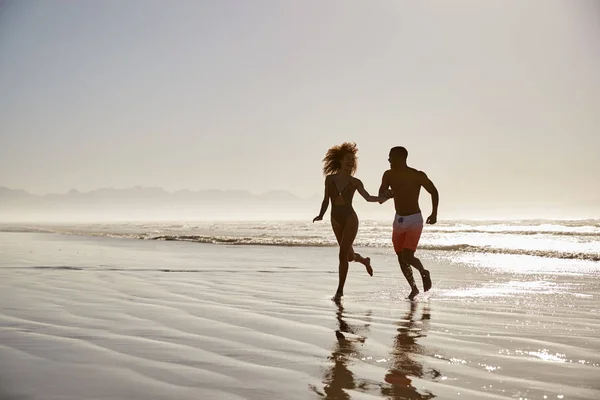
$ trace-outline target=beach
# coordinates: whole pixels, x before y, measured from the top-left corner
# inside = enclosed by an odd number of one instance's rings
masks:
[[[600,400],[600,33],[600,0],[580,1],[110,1],[0,1],[0,400]]]
[[[352,262],[342,303],[331,302],[337,283],[337,249],[328,242],[333,236],[322,223],[323,236],[312,231],[279,243],[267,227],[258,234],[255,223],[253,234],[224,232],[196,234],[201,228],[156,231],[151,239],[140,227],[45,229],[4,227],[0,241],[0,399],[510,399],[600,399],[600,263],[594,259],[598,238],[594,230],[579,228],[582,236],[558,235],[573,244],[558,248],[535,248],[530,251],[479,251],[476,243],[449,243],[457,248],[434,248],[435,234],[424,235],[424,243],[431,247],[416,252],[433,278],[433,289],[411,302],[404,298],[410,291],[389,245],[375,246],[369,232],[379,229],[366,223],[360,228],[356,251],[371,258],[375,274],[370,278],[362,266]],[[557,236],[554,228],[543,227],[544,232],[522,237]],[[458,233],[481,238],[479,232]]]

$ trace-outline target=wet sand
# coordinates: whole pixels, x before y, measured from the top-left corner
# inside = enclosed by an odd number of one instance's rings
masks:
[[[461,255],[423,251],[418,254],[432,275],[434,289],[413,303],[403,298],[410,292],[390,249],[357,249],[372,259],[375,275],[369,278],[363,266],[352,263],[343,301],[338,305],[329,300],[337,285],[336,248],[325,247],[235,246],[85,237],[27,233],[0,233],[0,399],[376,399],[600,399],[600,263],[585,261],[579,263],[525,256],[473,254]]]

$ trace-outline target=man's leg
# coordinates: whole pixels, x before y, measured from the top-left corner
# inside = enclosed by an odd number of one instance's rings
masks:
[[[403,252],[396,252],[397,256],[402,272],[405,277],[411,288],[411,292],[408,297],[408,299],[412,300],[418,295],[419,291],[415,282],[410,264],[405,261],[403,257]]]
[[[411,301],[419,292],[415,282],[410,264],[403,259],[403,251],[406,246],[408,237],[408,232],[405,226],[403,226],[403,219],[396,214],[394,221],[392,238],[393,246],[397,256],[402,272],[411,288],[411,292],[408,297]]]
[[[422,277],[424,290],[426,292],[431,289],[431,280],[429,271],[424,268],[420,260],[416,257],[414,255],[418,245],[423,228],[423,220],[420,214],[412,217],[408,222],[406,237],[402,251],[402,257],[404,261],[418,270]]]
[[[429,271],[424,268],[421,262],[418,258],[414,256],[415,251],[411,249],[403,248],[401,256],[402,260],[407,264],[417,269],[421,275],[423,281],[424,291],[427,292],[432,287]]]

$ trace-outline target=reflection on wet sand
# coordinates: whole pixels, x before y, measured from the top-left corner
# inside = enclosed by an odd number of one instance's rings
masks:
[[[418,339],[425,337],[431,317],[431,312],[428,305],[424,305],[421,316],[420,321],[415,321],[415,314],[417,307],[417,302],[411,302],[410,309],[405,318],[397,323],[399,325],[391,354],[391,366],[386,375],[385,380],[389,385],[382,386],[381,393],[387,397],[393,399],[431,399],[437,397],[432,393],[427,391],[423,394],[419,393],[412,383],[411,377],[422,378],[426,378],[434,380],[440,377],[441,373],[434,369],[425,370],[423,366],[414,355],[423,355],[428,353],[424,347],[417,343]]]
[[[428,305],[422,307],[421,317],[416,321],[415,316],[418,306],[418,302],[411,302],[410,308],[405,317],[395,324],[398,326],[389,358],[390,366],[382,382],[369,379],[362,379],[356,376],[350,369],[351,365],[365,358],[361,352],[363,347],[366,343],[366,335],[370,328],[370,312],[366,314],[366,322],[350,324],[346,321],[347,317],[344,313],[344,308],[341,302],[336,302],[337,308],[336,314],[337,326],[335,333],[336,340],[331,355],[327,359],[333,364],[325,370],[323,377],[324,388],[320,391],[315,387],[310,388],[323,399],[351,399],[350,391],[366,392],[379,395],[388,399],[426,400],[436,398],[434,394],[428,391],[419,392],[411,380],[415,378],[435,380],[441,376],[440,372],[434,369],[425,369],[418,359],[422,355],[433,355],[431,351],[417,343],[420,338],[425,337],[431,317],[431,312]]]
[[[350,364],[361,358],[359,347],[365,342],[366,338],[358,333],[368,331],[370,324],[367,322],[360,325],[355,325],[347,323],[344,318],[344,308],[341,302],[336,302],[337,308],[336,316],[339,328],[335,331],[336,343],[329,359],[334,364],[325,371],[323,380],[324,386],[324,393],[314,390],[322,397],[328,399],[351,399],[350,395],[344,389],[365,391],[370,383],[365,380],[361,380],[356,378],[349,368]],[[365,315],[370,317],[370,312]]]

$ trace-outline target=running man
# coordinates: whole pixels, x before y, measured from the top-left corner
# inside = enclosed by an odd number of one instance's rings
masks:
[[[392,240],[394,248],[402,271],[412,290],[407,299],[413,300],[419,292],[413,276],[411,266],[417,269],[421,275],[425,293],[432,287],[429,271],[424,268],[420,260],[414,256],[423,227],[423,219],[419,205],[419,196],[421,187],[431,194],[432,202],[432,212],[425,222],[429,224],[436,224],[439,198],[437,189],[425,173],[412,168],[407,165],[408,152],[404,147],[398,146],[391,149],[389,155],[390,169],[383,174],[382,181],[379,191],[380,197],[389,194],[390,187],[393,194],[396,213],[394,218]]]

